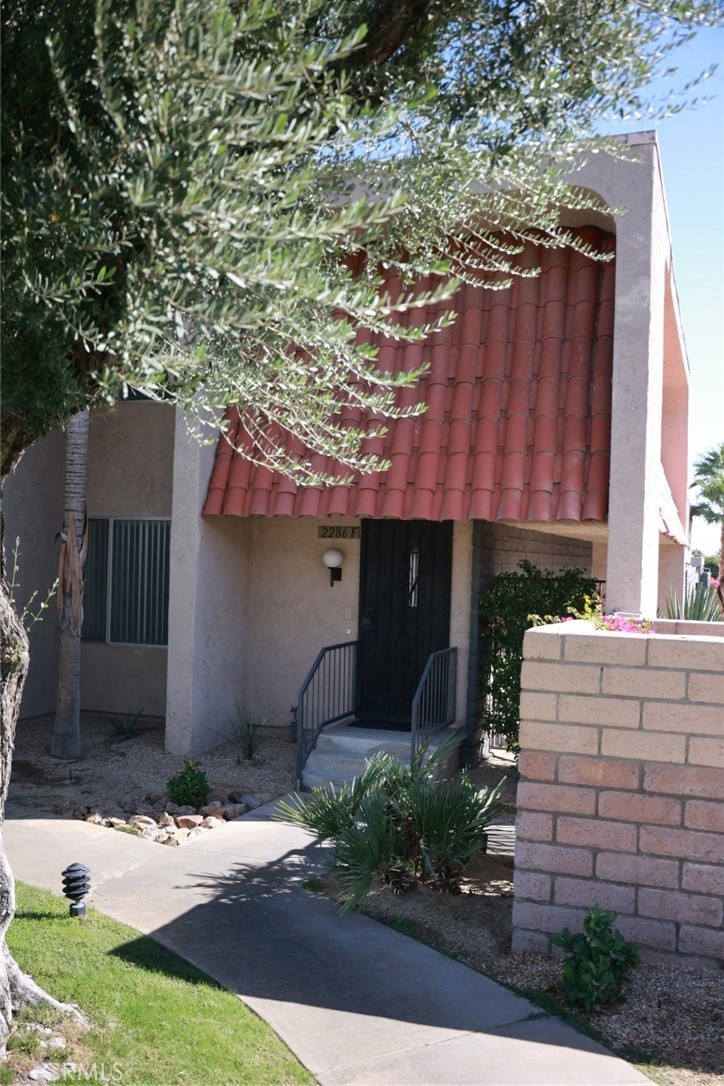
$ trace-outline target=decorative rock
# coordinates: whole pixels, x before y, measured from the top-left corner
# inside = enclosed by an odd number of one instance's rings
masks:
[[[144,814],[136,814],[129,819],[129,822],[138,826],[142,829],[149,828],[157,829],[157,825],[154,819]]]
[[[239,802],[245,805],[248,810],[254,810],[261,806],[263,801],[260,797],[252,794],[245,794],[240,798]]]
[[[93,824],[100,825],[105,825],[107,821],[101,814],[96,811],[92,811],[86,815],[85,821]]]
[[[165,811],[169,814],[174,815],[179,813],[179,809],[178,805],[170,801],[168,801],[165,806]]]
[[[158,836],[156,839],[160,844],[171,846],[179,846],[180,842],[176,834],[172,832],[167,832]]]
[[[222,808],[222,803],[218,801],[211,801],[206,805],[199,808],[198,813],[205,817],[221,810]]]
[[[58,1066],[49,1062],[45,1062],[27,1072],[27,1078],[34,1082],[48,1082],[57,1081],[64,1074],[64,1070]]]
[[[165,799],[165,795],[163,793],[153,792],[149,792],[144,797],[144,801],[149,804],[153,806],[157,805],[161,800]]]
[[[67,1047],[67,1043],[65,1039],[61,1036],[53,1036],[47,1043],[47,1047],[55,1049],[64,1049]]]
[[[221,806],[226,801],[227,797],[226,790],[217,787],[212,789],[209,795],[208,805],[213,807],[213,803],[216,802]]]
[[[200,824],[201,827],[205,829],[215,829],[225,824],[225,819],[211,816],[206,816]]]
[[[229,792],[228,799],[231,804],[237,804],[243,802],[243,797],[244,793],[239,790],[233,790]]]
[[[126,823],[125,819],[117,817],[108,817],[104,820],[107,825],[112,828],[116,828],[119,826],[125,825]]]
[[[154,807],[144,802],[136,802],[135,806],[134,813],[138,815],[142,815],[152,817],[156,813]]]
[[[190,831],[185,828],[180,828],[175,831],[174,835],[176,842],[180,845],[184,844],[190,835]]]
[[[183,815],[196,815],[196,809],[189,805],[183,805],[177,807],[174,813],[178,816]]]
[[[175,821],[172,815],[164,811],[160,815],[158,819],[158,825],[163,828],[169,827],[174,829],[175,825]]]
[[[198,827],[203,822],[203,818],[201,815],[193,814],[181,814],[176,818],[177,827],[192,830]]]
[[[187,841],[190,841],[201,836],[204,836],[207,831],[204,827],[198,826],[193,829],[189,831]]]
[[[225,806],[222,810],[223,815],[226,820],[230,821],[241,816],[246,813],[248,809],[245,804],[237,803],[233,803]]]

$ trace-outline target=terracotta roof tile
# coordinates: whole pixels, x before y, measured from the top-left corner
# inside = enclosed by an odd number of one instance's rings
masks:
[[[455,299],[456,322],[421,344],[406,344],[364,332],[360,337],[378,344],[380,368],[402,373],[429,362],[429,370],[413,388],[397,392],[399,406],[425,402],[425,415],[390,422],[386,436],[364,440],[364,450],[385,456],[390,468],[358,477],[351,485],[330,487],[298,486],[280,475],[255,466],[233,451],[227,439],[220,440],[204,511],[205,515],[355,516],[459,520],[472,519],[549,522],[607,519],[615,269],[571,250],[550,251],[530,244],[520,258],[523,267],[541,266],[539,278],[519,278],[502,292],[465,285]],[[235,410],[228,414],[229,439],[243,449],[250,441]],[[594,246],[613,251],[613,236],[588,228],[581,233]],[[408,313],[407,324],[418,326],[435,314],[421,310]],[[335,465],[315,454],[312,464],[330,473]],[[363,426],[369,421],[350,408],[344,418]],[[282,435],[288,450],[301,449],[291,435]],[[389,279],[386,285],[393,295],[401,289],[398,281]]]

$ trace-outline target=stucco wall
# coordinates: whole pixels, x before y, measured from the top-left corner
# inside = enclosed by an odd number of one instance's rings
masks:
[[[55,431],[27,450],[14,474],[6,480],[3,495],[7,560],[11,562],[16,537],[20,537],[19,586],[14,596],[22,610],[33,591],[38,590],[40,598],[45,598],[57,575],[58,551],[56,535],[62,527],[64,490],[64,435]],[[41,621],[33,625],[30,632],[30,668],[20,708],[21,719],[54,712],[57,689],[57,625],[54,599]]]
[[[171,517],[174,416],[173,408],[147,401],[120,403],[115,408],[96,412],[92,416],[89,439],[87,510],[89,517]],[[81,652],[81,710],[123,713],[143,709],[145,715],[163,716],[165,712],[167,653],[165,648],[83,642]]]
[[[149,402],[134,402],[92,413],[89,438],[88,481],[88,516],[144,517],[170,517],[173,446],[173,409]],[[21,535],[21,603],[35,587],[44,595],[56,576],[58,556],[56,535],[62,527],[63,515],[65,442],[62,432],[54,432],[32,447],[23,457],[15,474],[6,483],[4,498],[7,541]],[[142,708],[147,715],[162,716],[165,710],[166,649],[83,642],[81,652],[81,710],[121,713]],[[31,631],[31,666],[21,707],[22,718],[55,712],[57,680],[57,630],[54,605]]]
[[[588,623],[576,622],[530,630],[525,636],[522,686],[513,949],[551,951],[551,936],[566,926],[579,931],[588,908],[595,905],[618,912],[617,927],[649,958],[660,961],[676,955],[713,966],[724,959],[724,624],[656,623],[658,633],[646,635],[599,632]]]

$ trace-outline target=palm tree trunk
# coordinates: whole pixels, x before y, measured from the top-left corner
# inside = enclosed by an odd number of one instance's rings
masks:
[[[89,420],[87,410],[71,417],[67,423],[66,437],[65,515],[58,574],[59,649],[56,715],[51,751],[53,756],[61,758],[77,758],[81,754],[80,731],[80,663],[81,629],[83,617],[83,573],[87,539],[86,522],[86,504]]]
[[[0,828],[4,819],[4,807],[9,784],[15,733],[23,688],[29,664],[28,636],[21,619],[16,610],[6,578],[3,538],[2,511],[0,507]],[[58,1009],[72,1013],[78,1022],[84,1022],[76,1008],[61,1004],[37,986],[34,981],[20,970],[12,957],[5,941],[6,933],[15,911],[14,880],[5,855],[3,841],[0,835],[0,1055],[4,1052],[14,1010],[21,1006],[38,1002],[45,1002]]]

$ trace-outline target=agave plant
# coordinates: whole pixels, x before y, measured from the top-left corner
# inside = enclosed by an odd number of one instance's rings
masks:
[[[702,588],[697,585],[686,589],[681,600],[675,593],[668,596],[665,605],[667,619],[713,622],[724,621],[724,611],[715,590],[711,588]]]

